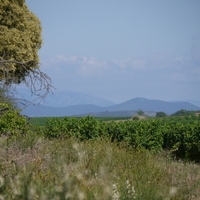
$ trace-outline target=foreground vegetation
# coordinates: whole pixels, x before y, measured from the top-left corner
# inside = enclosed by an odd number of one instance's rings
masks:
[[[147,120],[103,121],[98,120],[91,117],[77,118],[53,118],[46,121],[44,126],[32,125],[28,123],[27,119],[19,115],[19,112],[8,108],[0,117],[0,199],[95,199],[139,199],[143,200],[148,199],[156,200],[163,199],[199,199],[200,174],[199,155],[200,148],[199,144],[200,140],[200,124],[198,120],[188,123],[167,122],[162,120]],[[3,108],[7,104],[1,104]]]
[[[86,140],[81,142],[75,138],[70,138],[66,140],[55,139],[49,140],[37,135],[27,135],[24,137],[19,137],[7,141],[7,137],[1,137],[0,146],[0,172],[1,176],[0,181],[0,187],[1,195],[6,199],[143,199],[150,199],[154,200],[159,199],[199,199],[200,171],[200,166],[197,164],[173,160],[167,152],[161,152],[157,154],[153,154],[148,151],[140,151],[127,148],[124,144],[118,145],[109,141],[104,138],[93,140]]]

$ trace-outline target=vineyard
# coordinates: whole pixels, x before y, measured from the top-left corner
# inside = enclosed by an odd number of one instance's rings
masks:
[[[18,111],[13,111],[11,110],[2,115],[0,122],[0,132],[8,135],[27,134],[26,131],[30,131],[30,126],[33,129],[39,129],[40,134],[49,139],[57,138],[62,139],[67,139],[71,137],[75,137],[81,141],[101,138],[105,138],[111,142],[124,143],[129,147],[142,150],[149,150],[156,153],[165,150],[169,151],[177,158],[198,162],[200,162],[200,117],[188,117],[182,118],[176,117],[154,118],[150,118],[146,120],[139,120],[138,116],[131,119],[122,118],[124,119],[117,118],[111,119],[113,118],[96,119],[93,117],[89,116],[77,118],[73,117],[54,118],[36,118],[34,124],[32,120],[32,125],[23,117],[19,117]],[[12,123],[10,123],[11,117],[12,119]]]
[[[173,117],[159,118],[146,118],[134,117],[130,119],[110,118],[98,119],[90,116],[77,118],[73,117],[53,118],[41,118],[29,120],[19,114],[16,110],[8,109],[0,116],[0,198],[9,199],[126,199],[198,199],[200,179],[199,175],[200,149],[200,118],[195,116],[184,118]]]
[[[116,142],[118,143],[122,142],[131,147],[143,150],[146,149],[156,153],[164,149],[172,152],[175,157],[200,162],[200,122],[197,120],[192,123],[184,123],[164,120],[160,119],[146,120],[136,120],[114,121],[104,122],[106,121],[101,121],[89,116],[82,118],[53,118],[48,120],[43,128],[43,132],[46,137],[51,138],[66,138],[75,137],[81,140],[86,140],[95,139],[100,137],[107,138],[112,142]]]
[[[40,118],[32,125],[23,117],[19,117],[18,111],[14,111],[10,110],[0,117],[0,130],[1,134],[14,135],[24,133],[29,130],[31,125],[33,130],[36,127],[40,129],[40,133],[49,139],[57,138],[62,139],[67,139],[71,137],[75,137],[81,141],[100,138],[104,138],[112,142],[123,143],[130,147],[143,150],[145,149],[155,153],[164,150],[170,151],[176,158],[198,162],[200,162],[200,117],[190,117],[180,118],[180,117],[152,118],[148,120],[141,120],[137,117],[133,117],[132,119],[124,119],[115,118],[115,121],[109,118],[102,120],[89,116],[85,117],[77,118],[63,117],[65,118]]]

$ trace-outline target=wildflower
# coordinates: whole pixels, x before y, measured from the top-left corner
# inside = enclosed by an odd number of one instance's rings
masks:
[[[129,180],[126,181],[126,184],[127,194],[128,192],[127,196],[128,198],[135,199],[136,198],[136,194],[134,186],[131,186],[130,182],[129,181]]]
[[[119,190],[118,192],[117,184],[113,184],[113,200],[118,200],[120,197]]]
[[[129,180],[127,180],[126,183],[126,187],[128,190],[131,186]]]

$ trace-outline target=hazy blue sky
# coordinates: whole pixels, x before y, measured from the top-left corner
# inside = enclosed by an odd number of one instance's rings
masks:
[[[88,93],[96,96],[103,97],[118,103],[136,97],[143,97],[153,99],[170,100],[200,100],[200,0],[61,0],[57,1],[53,0],[26,0],[30,10],[38,16],[41,21],[43,29],[43,39],[44,43],[40,53],[41,67],[42,71],[47,72],[52,79],[54,86],[59,90],[68,90],[78,92]]]

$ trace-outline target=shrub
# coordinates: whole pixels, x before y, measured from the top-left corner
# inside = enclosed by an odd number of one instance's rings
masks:
[[[1,109],[0,118],[0,135],[12,136],[20,134],[24,134],[28,129],[27,124],[28,120],[24,116],[20,115],[20,111],[18,110],[12,109],[10,105],[5,103],[0,103],[0,111]]]

